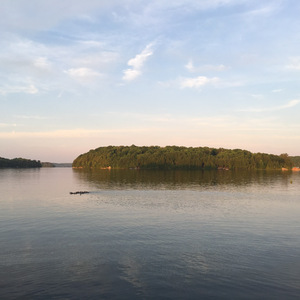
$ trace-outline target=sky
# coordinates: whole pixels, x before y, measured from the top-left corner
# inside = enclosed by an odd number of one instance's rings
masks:
[[[300,0],[159,0],[155,1],[135,0],[1,0],[0,35],[0,157],[11,158],[19,157],[54,162],[71,162],[79,155],[97,147],[112,145],[163,146],[170,145],[235,149],[244,149],[254,152],[278,154],[300,155]]]

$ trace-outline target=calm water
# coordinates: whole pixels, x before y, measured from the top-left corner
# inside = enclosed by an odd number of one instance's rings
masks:
[[[234,173],[227,171],[212,172],[186,171],[167,172],[159,171],[86,171],[63,168],[43,169],[37,170],[0,170],[0,299],[300,299],[300,173],[276,172]],[[88,190],[90,194],[70,196],[69,191]]]

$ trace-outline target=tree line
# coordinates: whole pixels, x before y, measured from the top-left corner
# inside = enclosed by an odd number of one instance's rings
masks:
[[[245,169],[249,170],[262,169],[270,169],[292,168],[293,164],[290,158],[287,154],[276,155],[263,153],[252,153],[248,151],[239,149],[230,149],[202,147],[193,147],[171,146],[162,147],[156,146],[114,146],[100,147],[78,156],[73,162],[72,166],[75,168],[99,168],[128,169],[132,168],[141,169],[229,169]]]
[[[300,167],[300,156],[291,156],[290,159],[292,160],[293,164],[293,166]]]
[[[32,160],[28,159],[20,158],[9,159],[0,157],[0,168],[38,168],[42,167],[42,165],[40,161]]]

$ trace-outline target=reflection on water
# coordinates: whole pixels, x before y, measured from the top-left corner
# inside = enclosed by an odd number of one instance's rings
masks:
[[[54,168],[37,170],[0,170],[0,187],[1,191],[0,212],[0,299],[187,299],[297,299],[300,292],[300,201],[299,197],[300,183],[300,173],[276,172],[186,171],[99,170],[90,171]],[[69,191],[90,190],[91,194],[69,195]]]
[[[292,188],[291,184],[294,182],[296,186],[299,181],[299,177],[297,173],[277,171],[237,171],[213,170],[209,171],[195,170],[175,170],[171,171],[151,170],[93,170],[73,169],[74,175],[79,181],[84,181],[89,184],[91,188],[106,189],[116,188],[125,189],[192,189],[207,188],[217,186],[229,187],[236,186],[250,186],[257,185],[269,187],[273,185],[279,185],[283,188]]]

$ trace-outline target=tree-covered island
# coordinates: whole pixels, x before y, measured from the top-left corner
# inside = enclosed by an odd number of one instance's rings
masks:
[[[162,147],[156,146],[114,146],[100,147],[78,156],[72,164],[73,168],[115,169],[210,169],[245,169],[249,170],[262,169],[276,170],[284,168],[291,169],[293,165],[292,161],[287,154],[276,155],[263,153],[252,153],[248,151],[239,149],[230,150],[230,149],[202,147],[193,147],[171,146]]]
[[[0,157],[0,168],[38,168],[42,167],[42,165],[40,161],[32,160],[23,158],[19,158],[9,159]]]

